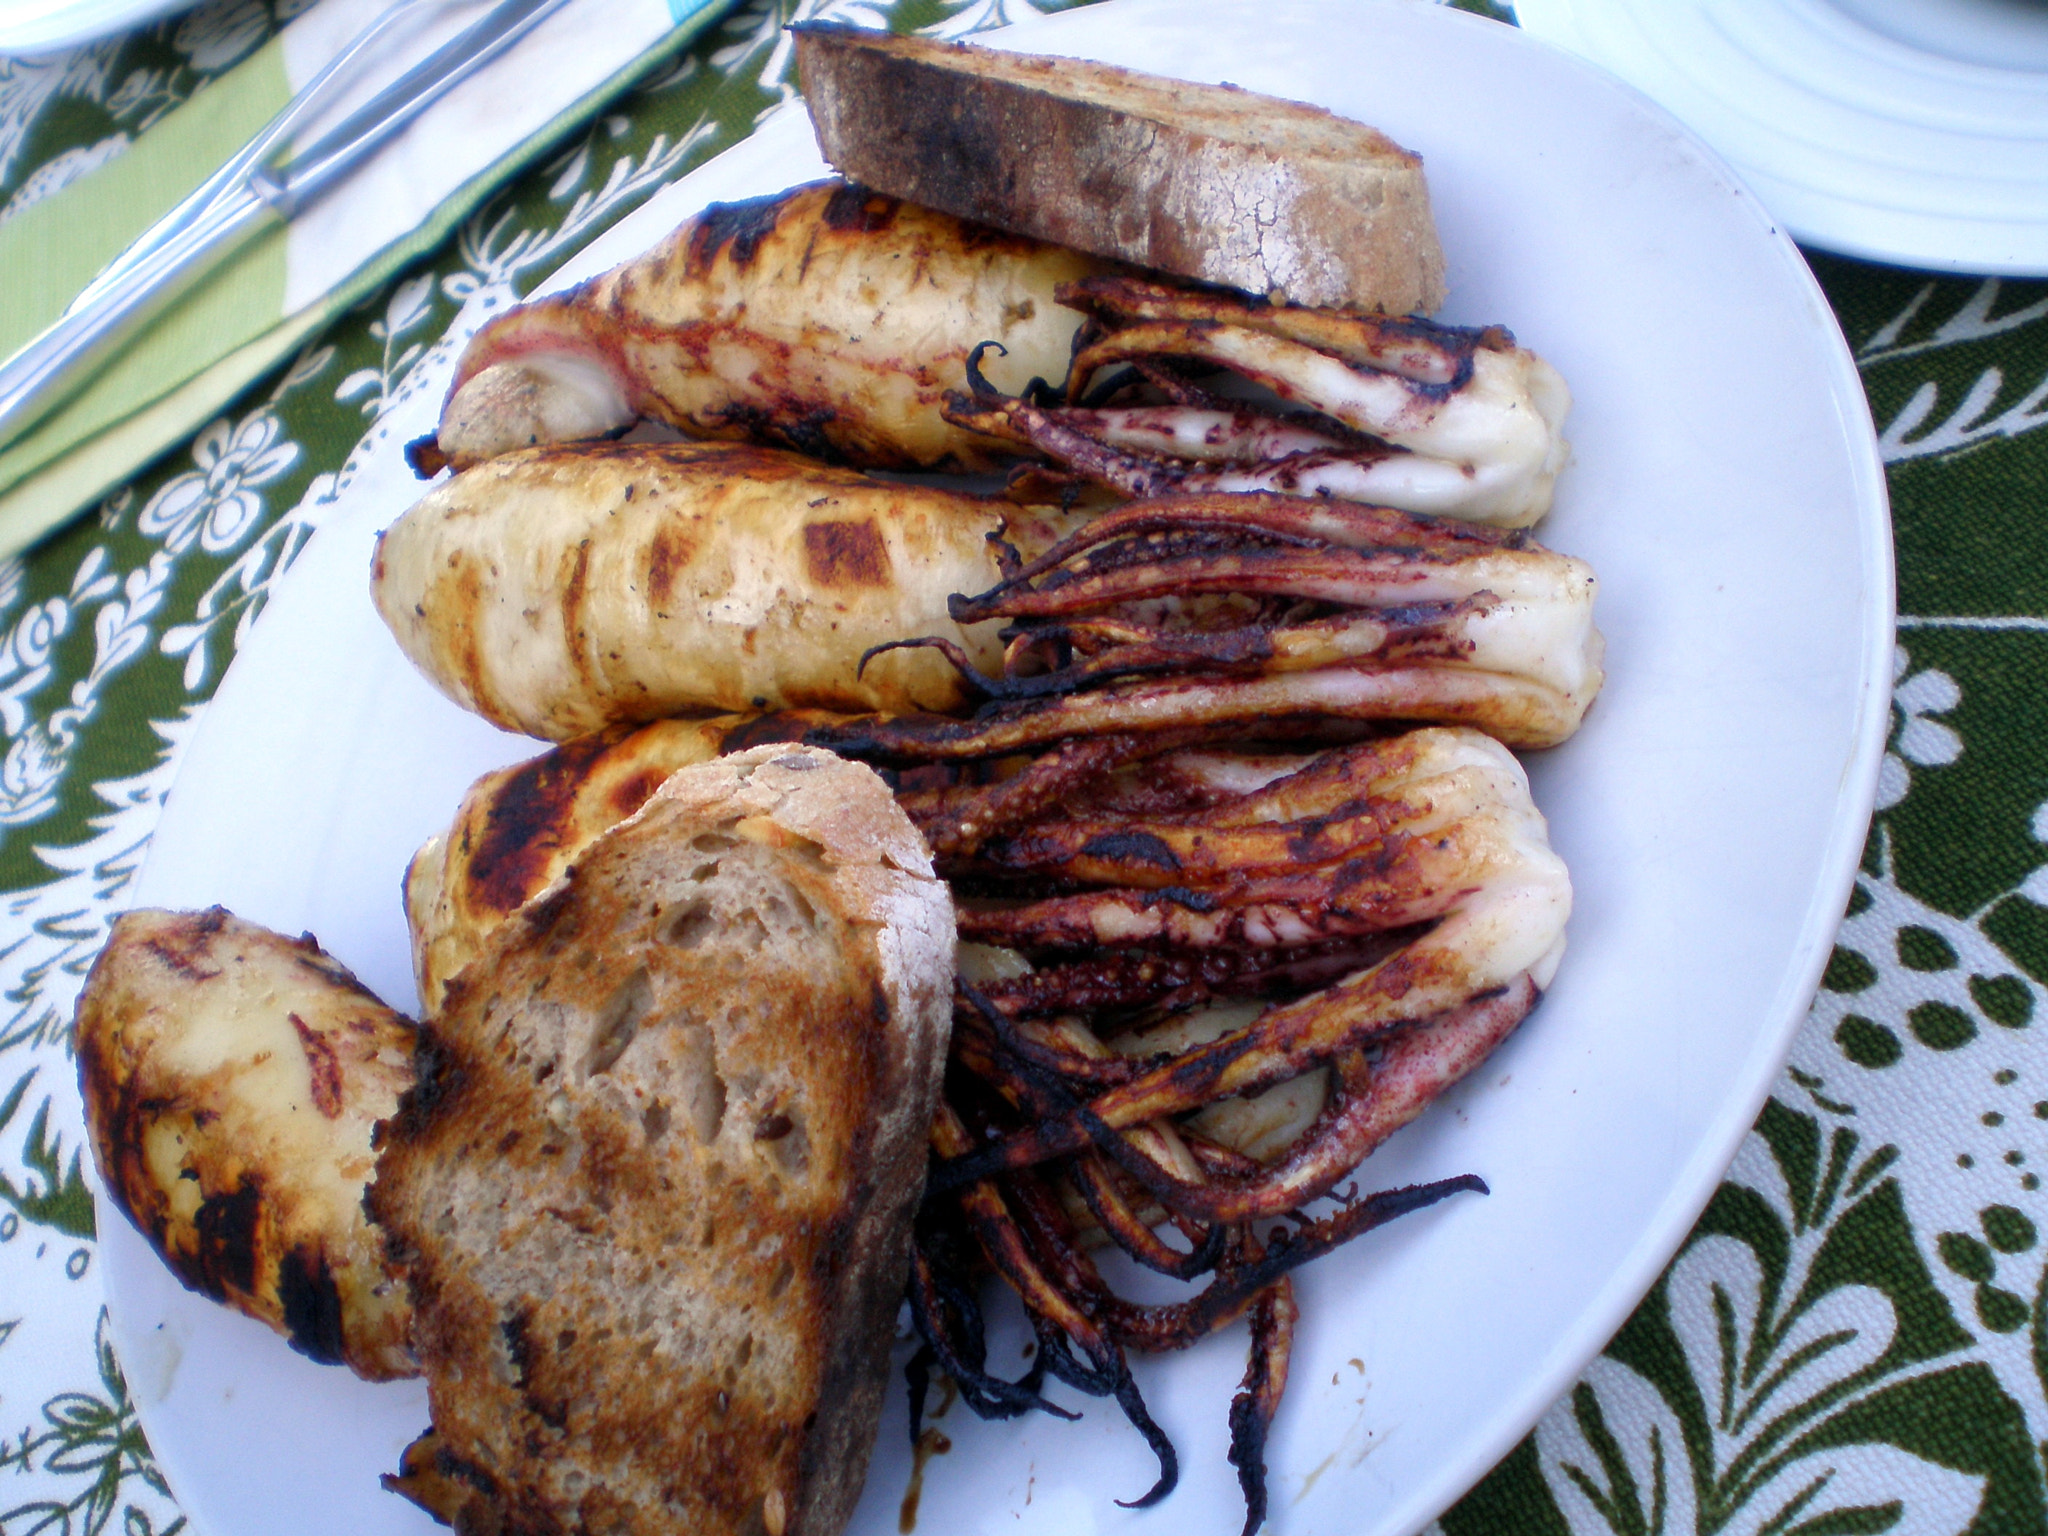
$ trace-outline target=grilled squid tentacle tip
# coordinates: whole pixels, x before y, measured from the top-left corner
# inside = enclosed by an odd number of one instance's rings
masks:
[[[965,361],[965,375],[974,404],[984,404],[1008,398],[987,380],[980,368],[982,357],[992,349],[998,356],[1008,356],[1008,350],[1001,342],[990,339],[979,342],[970,351]]]
[[[974,678],[981,676],[957,644],[939,636],[924,636],[890,641],[871,646],[860,655],[855,672],[856,679],[863,678],[868,664],[879,655],[899,650],[934,649],[946,655],[965,677]]]
[[[1153,1506],[1171,1494],[1179,1481],[1178,1453],[1164,1431],[1151,1416],[1126,1364],[1121,1365],[1113,1395],[1119,1406],[1144,1437],[1158,1460],[1159,1474],[1153,1486],[1135,1500],[1115,1500],[1119,1506],[1129,1509],[1141,1509]]]

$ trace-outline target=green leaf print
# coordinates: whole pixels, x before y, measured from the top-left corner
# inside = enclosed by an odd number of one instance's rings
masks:
[[[1673,1266],[1572,1395],[1568,1413],[1553,1411],[1537,1431],[1544,1472],[1571,1528],[1646,1536],[1652,1531],[1791,1533],[2039,1529],[2047,1514],[2024,1414],[1985,1364],[1964,1358],[1977,1339],[1937,1285],[1912,1236],[1890,1146],[1869,1150],[1858,1131],[1775,1100]],[[1999,1253],[2030,1253],[2039,1236],[2025,1213],[2001,1203],[1982,1212],[1980,1233],[1954,1231],[1940,1247],[1944,1265],[1976,1277],[1979,1320],[2007,1327],[2014,1305],[2027,1322],[2028,1304],[1995,1284]],[[1955,1410],[1971,1442],[1918,1420]]]
[[[80,1153],[74,1149],[67,1168],[63,1163],[61,1139],[49,1137],[46,1131],[52,1102],[46,1097],[28,1126],[22,1158],[25,1169],[41,1178],[40,1187],[30,1181],[18,1187],[6,1173],[0,1171],[0,1198],[26,1221],[53,1228],[72,1237],[92,1238],[95,1234],[95,1218],[91,1195],[82,1177]],[[0,1102],[0,1130],[5,1130],[18,1111],[37,1070],[30,1070]]]
[[[95,1340],[95,1356],[103,1394],[78,1391],[57,1394],[42,1405],[40,1425],[30,1425],[0,1447],[0,1472],[40,1472],[82,1482],[78,1492],[67,1500],[35,1499],[0,1511],[0,1532],[6,1536],[100,1536],[117,1512],[123,1513],[123,1536],[176,1536],[187,1524],[181,1516],[158,1532],[144,1512],[125,1502],[124,1494],[134,1482],[165,1498],[169,1490],[141,1431],[107,1335],[106,1312],[101,1310]]]

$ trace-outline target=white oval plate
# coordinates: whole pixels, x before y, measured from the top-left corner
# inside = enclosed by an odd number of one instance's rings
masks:
[[[43,56],[130,29],[191,6],[196,0],[13,0],[0,6],[0,55]]]
[[[1845,254],[1942,270],[2013,275],[2048,275],[2048,7],[2035,0],[1515,0],[1522,27],[1612,71],[1666,107],[1736,166],[1765,205],[1802,241]]]
[[[1544,537],[1599,570],[1611,677],[1582,734],[1531,763],[1538,797],[1579,885],[1571,953],[1540,1012],[1479,1073],[1370,1160],[1368,1188],[1477,1171],[1493,1186],[1392,1225],[1304,1272],[1295,1370],[1270,1445],[1275,1530],[1397,1536],[1420,1527],[1506,1452],[1618,1326],[1682,1239],[1755,1114],[1818,980],[1862,844],[1888,713],[1892,556],[1881,469],[1850,354],[1798,253],[1728,170],[1663,113],[1596,71],[1502,26],[1421,3],[1124,0],[1020,26],[1003,41],[1305,97],[1380,126],[1427,157],[1459,322],[1506,320],[1573,382],[1576,455]],[[415,844],[442,826],[473,774],[534,750],[457,712],[408,670],[364,596],[372,535],[417,496],[396,448],[431,425],[446,361],[380,424],[353,480],[252,634],[190,745],[137,894],[147,904],[228,906],[285,932],[313,931],[387,998],[412,996],[397,883]],[[428,1518],[376,1485],[427,1417],[419,1385],[372,1387],[299,1359],[263,1330],[180,1291],[123,1221],[105,1222],[108,1291],[143,1421],[181,1500],[208,1536],[303,1534],[426,1533]],[[1113,1408],[1087,1400],[1083,1422],[945,1420],[954,1448],[927,1470],[920,1527],[933,1532],[1236,1532],[1242,1519],[1224,1417],[1243,1365],[1241,1331],[1139,1368],[1147,1398],[1182,1452],[1181,1490],[1148,1514],[1118,1509],[1150,1483],[1150,1456]],[[819,172],[805,120],[792,112],[686,180],[579,258],[562,282],[633,254],[706,200],[770,191]],[[894,1531],[909,1472],[901,1387],[895,1387],[854,1531]]]

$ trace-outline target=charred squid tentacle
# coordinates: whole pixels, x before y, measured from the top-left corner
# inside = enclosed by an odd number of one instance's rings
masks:
[[[1410,927],[1443,916],[1458,895],[1411,877],[1369,883],[1365,872],[1405,863],[1393,849],[1374,849],[1343,872],[1356,882],[1351,889],[1332,895],[1332,881],[1309,874],[1243,879],[1225,893],[1177,886],[1097,890],[996,911],[960,910],[956,921],[963,939],[1033,953],[1091,946],[1156,945],[1170,949],[1246,945],[1268,950],[1291,949]],[[1404,837],[1399,851],[1412,851],[1416,845]]]
[[[1282,1214],[1324,1197],[1395,1131],[1416,1118],[1428,1104],[1482,1061],[1525,1018],[1535,1002],[1533,988],[1521,986],[1469,1004],[1437,1020],[1396,1033],[1371,1065],[1362,1051],[1337,1057],[1337,1085],[1315,1124],[1273,1164],[1231,1174],[1207,1168],[1203,1180],[1189,1181],[1151,1156],[1142,1143],[1123,1133],[1100,1139],[1098,1148],[1170,1210],[1206,1222],[1241,1222]],[[1200,1161],[1205,1150],[1191,1143]]]
[[[1477,647],[1469,632],[1488,623],[1499,606],[1490,592],[1457,601],[1417,604],[1367,615],[1348,614],[1305,623],[1255,621],[1220,630],[1187,630],[1123,620],[1086,618],[1034,624],[1018,633],[1010,646],[1010,659],[1047,649],[1076,658],[1041,672],[1012,673],[997,679],[961,666],[962,679],[983,698],[1013,702],[1052,696],[1105,682],[1200,671],[1212,675],[1286,673],[1337,665],[1431,662],[1454,665],[1466,661]],[[941,643],[935,645],[958,663],[965,655]],[[915,640],[889,649],[929,644]]]
[[[1186,1301],[1132,1309],[1143,1317],[1129,1319],[1130,1326],[1156,1342],[1133,1347],[1168,1349],[1183,1347],[1242,1315],[1262,1291],[1298,1268],[1391,1221],[1463,1192],[1488,1194],[1486,1182],[1474,1175],[1462,1175],[1425,1184],[1387,1190],[1338,1202],[1335,1208],[1319,1218],[1299,1217],[1297,1226],[1276,1226],[1264,1236],[1262,1250],[1221,1264],[1206,1288]]]
[[[1140,948],[1060,965],[1046,965],[1023,976],[987,983],[985,993],[998,1009],[1023,1022],[1119,1009],[1171,1014],[1212,1001],[1302,996],[1368,967],[1416,937],[1412,932],[1398,930],[1364,938],[1270,953],[1225,950],[1171,953]],[[1116,1068],[1098,1062],[1093,1070],[1067,1066],[1067,1075],[1104,1086],[1129,1080],[1146,1063],[1121,1057]]]
[[[1076,1172],[1106,1155],[1174,1214],[1202,1223],[1240,1224],[1284,1214],[1328,1195],[1389,1133],[1412,1117],[1452,1079],[1410,1066],[1392,1103],[1377,1103],[1374,1069],[1363,1051],[1352,1051],[1335,1058],[1335,1086],[1317,1118],[1276,1163],[1224,1172],[1215,1168],[1193,1178],[1156,1154],[1144,1127],[1131,1132],[1098,1131],[1095,1151],[1067,1165]],[[1470,1006],[1479,1028],[1456,1016],[1436,1025],[1465,1036],[1484,1036],[1483,1049],[1432,1053],[1428,1060],[1461,1075],[1528,1011],[1505,1007]],[[1020,1061],[1021,1073],[1011,1080],[1041,1123],[1061,1115],[1087,1123],[1088,1111],[1056,1074]],[[1097,1212],[1097,1220],[1116,1237],[1110,1219]],[[1080,1187],[1084,1199],[1095,1209],[1087,1187]],[[1428,1084],[1426,1097],[1415,1091]]]
[[[1118,1187],[1107,1162],[1096,1154],[1087,1154],[1073,1160],[1066,1168],[1072,1183],[1100,1227],[1132,1259],[1150,1269],[1175,1279],[1192,1280],[1214,1269],[1224,1250],[1228,1232],[1221,1224],[1208,1226],[1202,1239],[1189,1250],[1177,1249],[1163,1241],[1133,1208]]]
[[[1060,301],[1091,316],[1078,335],[1064,388],[1004,396],[970,366],[967,393],[948,393],[941,412],[955,426],[1024,445],[1121,495],[1146,496],[1173,490],[1292,490],[1512,526],[1531,524],[1546,511],[1568,451],[1560,431],[1570,396],[1556,372],[1498,328],[1460,330],[1420,320],[1346,316],[1108,276],[1061,287]],[[1204,370],[1231,372],[1283,402],[1222,400],[1189,377]],[[1172,404],[1158,405],[1130,391],[1147,386]]]
[[[1450,1007],[1411,1013],[1407,995],[1442,998],[1450,980],[1425,964],[1390,973],[1407,956],[1405,951],[1360,978],[1290,1006],[1268,1010],[1254,1025],[1185,1052],[1173,1062],[1079,1104],[1071,1112],[934,1166],[930,1182],[943,1191],[1003,1170],[1030,1166],[1096,1145],[1116,1156],[1121,1132],[1155,1119],[1191,1112],[1214,1099],[1259,1092],[1405,1026],[1423,1024]],[[1539,996],[1533,980],[1526,976],[1473,1006],[1499,1005],[1485,1016],[1491,1021],[1524,1016]],[[1157,1173],[1141,1173],[1138,1159],[1125,1166],[1151,1187]]]
[[[875,657],[895,651],[925,649],[936,650],[951,663],[971,689],[980,696],[1003,699],[1031,696],[1006,679],[981,672],[963,646],[943,636],[921,636],[914,638],[890,641],[870,647],[861,655],[855,670],[856,680],[864,677],[869,662]]]
[[[1412,810],[1399,804],[1360,797],[1313,819],[1214,830],[1208,822],[1183,818],[1084,816],[1021,828],[983,845],[982,857],[1004,867],[1049,878],[1150,888],[1199,885],[1264,876],[1279,879],[1288,873],[1333,864],[1380,845]]]
[[[1157,753],[1161,744],[1136,735],[1113,733],[1062,742],[1017,775],[999,782],[972,799],[951,801],[928,818],[913,816],[937,858],[957,858],[971,855],[984,842],[1037,815],[1080,782],[1108,772],[1122,764]]]
[[[1484,1181],[1470,1175],[1338,1201],[1337,1208],[1321,1218],[1300,1217],[1295,1228],[1278,1227],[1261,1240],[1242,1224],[1228,1228],[1233,1236],[1207,1287],[1181,1303],[1136,1304],[1115,1296],[1067,1229],[1062,1211],[1040,1182],[1029,1173],[1006,1176],[1004,1184],[1015,1198],[1014,1221],[1025,1246],[1044,1257],[1059,1285],[1102,1318],[1104,1327],[1122,1344],[1156,1353],[1184,1348],[1242,1316],[1264,1292],[1301,1264],[1386,1222],[1460,1192],[1486,1193]]]
[[[1248,1175],[1190,1181],[1161,1166],[1128,1136],[1118,1135],[1104,1143],[1101,1150],[1150,1193],[1176,1211],[1194,1219],[1223,1223],[1242,1223],[1281,1215],[1328,1195],[1377,1146],[1379,1122],[1372,1114],[1373,1073],[1364,1052],[1353,1050],[1334,1061],[1334,1087],[1319,1116],[1278,1162]]]
[[[1251,1310],[1251,1347],[1245,1376],[1229,1410],[1230,1444],[1228,1459],[1236,1468],[1246,1504],[1246,1518],[1240,1536],[1255,1536],[1267,1516],[1265,1444],[1287,1382],[1294,1333],[1299,1314],[1291,1281],[1283,1278],[1259,1294]]]
[[[1179,677],[1133,683],[986,710],[971,720],[912,715],[859,717],[806,732],[804,740],[851,756],[916,761],[961,761],[1039,749],[1067,738],[1126,733],[1204,731],[1210,741],[1271,740],[1298,729],[1327,738],[1334,721],[1432,721],[1481,729],[1511,747],[1554,746],[1577,730],[1584,703],[1538,681],[1471,670],[1401,665],[1328,667],[1297,673],[1237,678]]]
[[[935,1257],[930,1244],[922,1236],[913,1242],[908,1296],[912,1320],[923,1347],[905,1369],[910,1390],[910,1431],[913,1444],[919,1437],[930,1363],[934,1363],[950,1378],[971,1410],[984,1419],[1008,1418],[1037,1409],[1068,1420],[1078,1416],[1039,1395],[1043,1372],[1035,1363],[1024,1379],[1013,1382],[987,1372],[982,1316],[972,1285]]]
[[[1286,305],[1208,289],[1178,288],[1147,279],[1108,274],[1059,285],[1058,301],[1105,324],[1139,321],[1178,321],[1244,325],[1324,350],[1357,365],[1394,373],[1417,383],[1454,389],[1468,373],[1476,350],[1511,351],[1515,339],[1504,327],[1453,327],[1415,316],[1382,316]]]
[[[1153,1449],[1161,1470],[1152,1488],[1124,1507],[1146,1507],[1170,1494],[1178,1479],[1177,1453],[1144,1404],[1122,1351],[1081,1304],[1060,1289],[1045,1272],[996,1184],[985,1180],[968,1187],[960,1196],[960,1207],[990,1263],[1014,1289],[1032,1317],[1041,1341],[1039,1358],[1053,1375],[1082,1391],[1112,1396]],[[934,1149],[957,1154],[972,1144],[967,1129],[951,1108],[941,1103],[933,1125]],[[1069,1347],[1080,1350],[1086,1364],[1082,1369],[1068,1352]]]
[[[948,393],[942,406],[945,419],[957,426],[1029,447],[1066,469],[1131,500],[1192,492],[1288,492],[1308,495],[1327,494],[1362,502],[1396,488],[1396,477],[1376,468],[1394,457],[1414,457],[1358,434],[1334,435],[1294,425],[1276,414],[1186,406],[1126,408],[1045,407],[1021,397],[992,399]],[[1400,480],[1415,485],[1432,470],[1442,489],[1424,497],[1432,507],[1455,501],[1458,470],[1426,460],[1396,466]],[[1113,394],[1125,379],[1114,376],[1090,395]]]
[[[1147,1062],[1109,1052],[1090,1034],[1085,1045],[1073,1037],[1086,1032],[1076,1025],[1071,1035],[1062,1020],[1040,1028],[1013,1020],[983,991],[961,983],[958,990],[972,1001],[971,1009],[955,1008],[955,1027],[964,1046],[963,1063],[976,1070],[994,1069],[998,1056],[1007,1056],[1061,1080],[1111,1085],[1129,1081],[1146,1069]]]
[[[1454,555],[1501,548],[1528,548],[1528,534],[1363,505],[1273,494],[1243,496],[1210,494],[1163,496],[1105,511],[1023,564],[993,592],[1002,593],[1011,582],[1033,580],[1098,546],[1134,536],[1198,529],[1238,538],[1251,533],[1305,547],[1333,546],[1358,550],[1388,549]]]
[[[1121,568],[1061,570],[1034,587],[1015,579],[977,598],[949,598],[949,614],[961,625],[993,619],[1031,619],[1066,616],[1149,599],[1215,594],[1290,598],[1369,609],[1459,602],[1483,593],[1520,600],[1533,571],[1517,572],[1511,562],[1470,560],[1458,563],[1402,551],[1357,551],[1334,546],[1306,549],[1242,541],[1234,549],[1210,548],[1181,554],[1137,545]]]

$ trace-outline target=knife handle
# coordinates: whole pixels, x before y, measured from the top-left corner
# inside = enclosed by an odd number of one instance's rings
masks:
[[[73,394],[109,356],[223,258],[276,217],[261,198],[247,193],[216,205],[110,284],[93,304],[59,318],[0,365],[0,448],[10,444]]]

